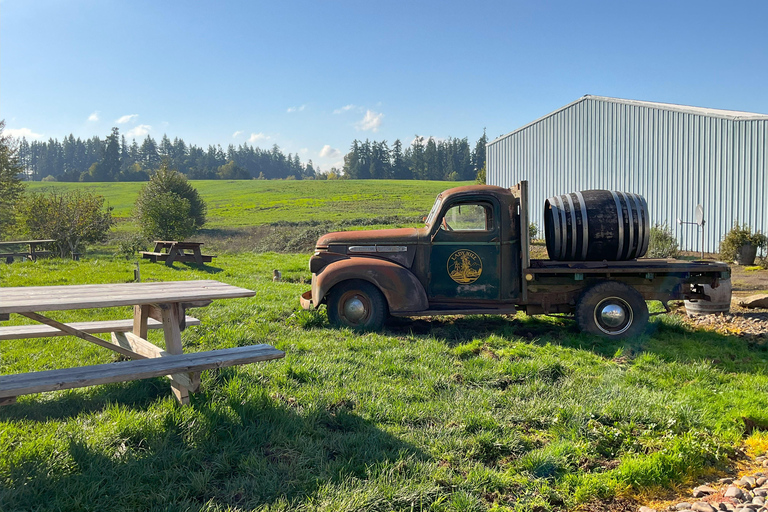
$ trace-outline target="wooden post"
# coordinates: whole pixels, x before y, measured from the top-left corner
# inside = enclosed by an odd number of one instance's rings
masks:
[[[141,338],[146,339],[148,329],[147,324],[149,313],[150,305],[134,305],[133,333]]]
[[[181,309],[178,304],[164,304],[160,306],[161,312],[165,342],[166,346],[166,352],[173,355],[182,354],[183,350],[181,339],[181,332],[179,324],[179,312]],[[175,396],[182,405],[189,405],[189,389],[177,383],[172,381],[171,386]]]

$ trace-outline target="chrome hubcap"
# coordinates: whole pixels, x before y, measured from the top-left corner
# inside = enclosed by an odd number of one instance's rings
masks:
[[[619,297],[608,297],[598,303],[594,311],[595,323],[600,330],[606,334],[611,335],[618,335],[623,333],[629,329],[633,323],[633,311],[630,305],[623,299]]]
[[[352,297],[344,303],[343,312],[345,317],[351,322],[356,323],[362,320],[366,315],[366,310],[365,305],[359,297]]]
[[[615,328],[620,326],[625,321],[626,315],[624,310],[619,306],[615,304],[610,304],[603,307],[602,311],[600,312],[602,323],[608,327],[612,327]]]

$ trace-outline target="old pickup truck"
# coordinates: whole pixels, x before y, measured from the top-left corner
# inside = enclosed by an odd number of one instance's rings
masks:
[[[660,301],[667,310],[669,300],[709,300],[704,287],[716,288],[730,278],[730,269],[725,263],[641,258],[648,248],[650,225],[647,206],[642,196],[612,191],[577,192],[548,199],[545,205],[545,231],[549,259],[531,259],[527,189],[527,181],[509,189],[484,185],[457,187],[439,194],[423,227],[329,233],[320,237],[309,263],[312,276],[311,290],[301,295],[302,308],[311,309],[326,303],[328,318],[333,325],[363,330],[379,330],[389,315],[401,317],[445,315],[508,314],[521,310],[530,315],[559,313],[574,315],[580,330],[612,339],[633,337],[643,332],[650,317],[646,301]]]

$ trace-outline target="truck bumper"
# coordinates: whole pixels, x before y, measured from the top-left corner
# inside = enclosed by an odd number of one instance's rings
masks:
[[[301,305],[304,310],[309,310],[313,308],[312,295],[312,291],[310,290],[300,295],[300,301]]]

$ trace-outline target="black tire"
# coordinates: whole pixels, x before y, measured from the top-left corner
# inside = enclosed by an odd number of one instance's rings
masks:
[[[576,319],[580,330],[595,335],[610,339],[625,339],[635,337],[643,333],[647,325],[649,317],[647,305],[641,294],[631,286],[615,281],[606,281],[595,285],[585,291],[579,299],[576,309]]]
[[[332,288],[328,295],[327,306],[327,312],[330,323],[337,327],[346,327],[360,331],[381,329],[388,315],[388,306],[385,298],[379,289],[369,282],[360,280],[350,280],[338,284]]]

